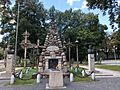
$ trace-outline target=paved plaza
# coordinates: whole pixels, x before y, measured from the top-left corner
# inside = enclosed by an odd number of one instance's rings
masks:
[[[70,82],[68,78],[66,78],[64,79],[64,83],[67,88],[65,89],[61,89],[64,90],[120,90],[120,72],[116,71],[102,69],[96,68],[96,71],[100,71],[98,72],[100,73],[96,74],[96,81],[86,82]],[[46,83],[48,83],[48,80],[46,79],[42,79],[40,84],[30,85],[16,85],[4,86],[4,83],[9,82],[9,80],[2,80],[1,78],[0,83],[0,90],[46,90],[45,87],[46,87]],[[86,67],[85,65],[84,67]],[[56,90],[58,90],[57,88]]]
[[[61,89],[64,90],[120,90],[120,78],[106,78],[102,79],[97,79],[96,81],[88,82],[71,82],[73,83],[69,82],[68,78],[67,80],[66,78],[64,82],[67,88],[65,89]],[[39,84],[33,85],[25,85],[21,86],[23,85],[13,86],[2,86],[1,84],[0,89],[1,90],[45,90],[45,86],[47,82],[47,80],[41,80],[43,81]],[[57,88],[56,90],[58,90]]]

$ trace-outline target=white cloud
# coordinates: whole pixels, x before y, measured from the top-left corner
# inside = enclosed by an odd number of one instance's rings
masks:
[[[83,9],[88,7],[86,6],[88,2],[86,0],[84,1],[83,2],[81,9],[82,8]]]
[[[120,5],[120,1],[116,1],[118,2],[118,5]]]
[[[73,12],[75,10],[79,10],[81,8],[73,8]]]
[[[73,2],[78,1],[82,1],[80,0],[67,0],[67,2],[71,7],[73,4]]]

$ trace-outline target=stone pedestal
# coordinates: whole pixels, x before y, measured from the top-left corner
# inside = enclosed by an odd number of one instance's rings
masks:
[[[63,82],[63,75],[62,71],[52,71],[51,69],[49,76],[49,82],[50,83],[46,84],[46,89],[56,89],[65,88]]]
[[[95,71],[95,59],[94,54],[88,54],[88,64],[89,70],[90,72]]]
[[[14,71],[15,73],[15,61],[14,54],[7,54],[6,69],[6,76],[9,77],[11,76]]]

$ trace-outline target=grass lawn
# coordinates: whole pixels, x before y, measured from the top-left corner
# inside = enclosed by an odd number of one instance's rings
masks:
[[[14,84],[12,85],[32,85],[36,83],[36,79],[23,80],[17,78]],[[8,82],[3,85],[6,86],[10,85],[10,82]]]
[[[120,71],[120,66],[114,65],[100,65],[95,67],[99,68],[106,69],[117,71]]]
[[[16,79],[16,81],[14,85],[22,85],[31,84],[35,84],[36,83],[36,79],[30,79],[26,80]]]
[[[93,80],[89,77],[88,77],[86,73],[85,72],[85,77],[83,77],[81,72],[83,69],[86,70],[86,69],[79,67],[78,70],[78,72],[75,71],[75,67],[73,67],[72,71],[70,68],[68,69],[70,73],[73,73],[74,75],[74,82],[89,82]]]
[[[89,77],[82,77],[84,78],[80,77],[75,77],[74,80],[74,82],[89,82],[93,80]]]
[[[28,71],[28,73],[27,78],[25,73],[26,71],[26,69],[24,68],[22,69],[23,75],[23,79],[30,78],[32,78],[32,74],[35,73],[37,73],[37,69],[35,68]],[[16,71],[19,72],[20,72],[20,68],[19,70]]]
[[[12,85],[24,85],[29,84],[27,85],[31,84],[35,84],[36,83],[36,79],[32,79],[32,75],[33,73],[37,73],[37,69],[35,68],[36,69],[32,69],[28,71],[28,75],[26,77],[25,72],[26,70],[24,68],[22,69],[23,75],[22,79],[16,78],[15,83]],[[10,85],[10,82],[9,82],[4,85]],[[17,70],[18,73],[20,70]]]

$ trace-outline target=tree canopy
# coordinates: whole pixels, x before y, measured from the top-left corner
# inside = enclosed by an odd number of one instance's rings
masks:
[[[53,19],[55,19],[57,24],[57,28],[58,30],[62,41],[66,40],[67,43],[70,37],[70,41],[74,44],[72,48],[73,52],[71,57],[74,58],[75,58],[75,50],[74,48],[75,44],[75,40],[78,39],[79,41],[79,49],[80,47],[79,53],[81,56],[80,61],[81,59],[81,61],[85,59],[87,54],[88,44],[90,44],[94,45],[95,51],[98,47],[100,48],[102,43],[105,38],[105,34],[104,30],[107,30],[107,26],[99,23],[98,15],[94,15],[93,13],[84,14],[81,10],[74,10],[70,9],[63,12],[60,11],[55,9],[55,7],[53,6],[48,10],[45,9],[43,4],[37,0],[30,0],[28,1],[20,2],[20,13],[19,22],[18,41],[18,55],[22,57],[21,52],[23,53],[23,52],[20,45],[21,41],[24,39],[22,35],[26,30],[30,33],[30,35],[28,39],[33,43],[35,44],[37,41],[37,39],[41,39],[40,40],[41,45],[43,45],[47,31],[49,26],[49,22]],[[5,14],[9,16],[2,15],[1,26],[2,29],[0,33],[5,35],[4,36],[3,41],[1,42],[3,46],[6,44],[8,44],[8,40],[14,47],[15,41],[15,34],[16,30],[17,14],[18,16],[17,9],[18,4],[17,1],[14,7],[9,9],[12,12],[7,12],[7,14]],[[15,20],[15,22],[14,23],[10,23],[11,20]]]
[[[96,8],[100,9],[103,13],[103,15],[106,15],[106,11],[107,12],[109,16],[110,24],[114,30],[114,24],[116,21],[116,17],[119,19],[120,16],[120,4],[119,6],[117,0],[85,0],[88,2],[87,6],[91,9],[96,9]],[[118,22],[119,25],[119,20],[117,22]]]

